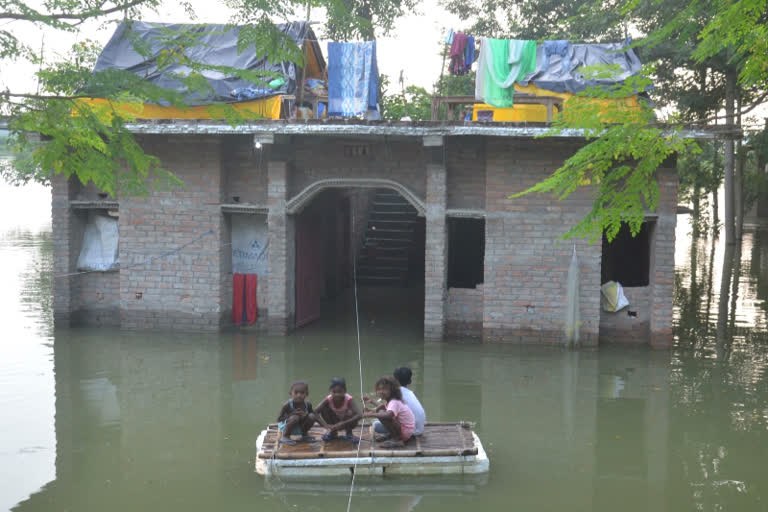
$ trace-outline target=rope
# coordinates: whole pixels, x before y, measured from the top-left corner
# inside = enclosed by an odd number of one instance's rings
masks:
[[[358,355],[360,386],[360,393],[361,401],[364,393],[363,381],[360,330],[357,285],[356,259],[354,253],[356,244],[350,244],[353,252],[352,258],[353,274],[353,282],[355,309],[356,328],[357,338]],[[347,512],[350,512],[355,483],[356,473],[362,441],[365,421],[361,419],[361,424],[360,439],[357,445],[357,450],[352,473],[352,477],[347,507]],[[352,228],[354,231],[355,225],[354,205],[351,209]],[[363,403],[363,410],[365,410],[365,406]]]
[[[119,270],[125,270],[141,266],[150,264],[160,259],[179,253],[184,249],[206,237],[214,234],[214,230],[210,230],[203,233],[197,237],[174,249],[161,254],[157,256],[154,256],[145,261],[139,262],[126,266],[119,267]],[[87,271],[81,271],[70,273],[56,275],[52,277],[55,279],[80,275],[98,272],[101,273],[105,271],[101,270],[89,270]],[[225,245],[232,245],[230,244],[222,244]]]

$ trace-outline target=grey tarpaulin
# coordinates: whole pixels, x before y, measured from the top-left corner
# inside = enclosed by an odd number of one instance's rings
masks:
[[[584,91],[587,87],[600,85],[608,86],[620,83],[632,76],[639,74],[642,64],[632,48],[625,47],[624,43],[605,43],[601,44],[570,44],[566,56],[555,54],[545,55],[543,45],[538,45],[537,52],[537,69],[519,82],[523,85],[533,84],[543,89],[560,93],[568,92],[577,93]],[[607,65],[618,66],[619,72],[611,78],[591,79],[585,79],[579,67],[601,65]],[[561,65],[564,59],[568,65]]]
[[[264,56],[254,54],[252,48],[239,53],[237,48],[238,36],[241,27],[228,25],[163,24],[135,21],[127,21],[120,24],[100,55],[94,68],[95,72],[111,69],[127,70],[158,86],[186,94],[186,103],[191,106],[235,101],[230,92],[237,88],[261,85],[210,70],[203,72],[215,92],[204,96],[197,93],[189,93],[174,75],[191,72],[186,66],[174,65],[158,70],[156,59],[164,49],[163,42],[168,31],[187,31],[193,34],[203,34],[198,40],[200,44],[187,48],[185,53],[190,59],[203,64],[221,65],[253,71],[260,70],[277,72],[286,78],[286,83],[272,94],[293,94],[296,90],[298,74],[295,64],[288,62],[270,64]],[[308,23],[303,21],[277,25],[282,32],[289,35],[301,47],[305,39],[316,47],[314,53],[321,61],[321,69],[325,66],[317,39]],[[150,49],[151,58],[147,59],[134,50],[135,37]]]

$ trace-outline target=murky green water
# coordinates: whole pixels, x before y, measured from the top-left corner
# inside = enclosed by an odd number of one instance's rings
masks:
[[[432,420],[473,419],[492,461],[487,480],[451,478],[401,478],[359,482],[363,491],[353,495],[352,510],[768,510],[768,231],[750,230],[734,256],[707,238],[692,244],[682,216],[678,240],[676,297],[678,342],[672,353],[609,347],[593,353],[513,347],[422,343],[419,315],[398,314],[401,302],[374,308],[370,299],[361,302],[364,376],[367,384],[401,364],[411,365],[416,375],[414,386]],[[340,480],[300,486],[278,481],[268,486],[253,470],[254,440],[265,423],[273,421],[294,376],[309,379],[311,398],[320,399],[330,376],[340,374],[356,383],[355,330],[350,301],[338,303],[322,322],[285,339],[238,333],[203,335],[52,329],[50,224],[46,223],[47,197],[44,190],[9,191],[1,186],[0,269],[3,284],[0,358],[0,508],[22,511],[215,510],[346,510],[348,483]]]

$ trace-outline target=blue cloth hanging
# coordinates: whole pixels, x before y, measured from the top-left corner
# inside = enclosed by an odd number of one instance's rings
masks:
[[[468,35],[467,38],[464,58],[465,72],[469,72],[471,68],[472,64],[475,60],[475,40],[474,36]]]
[[[343,42],[328,42],[328,94],[329,98],[328,111],[330,116],[352,117],[362,115],[371,110],[377,111],[378,99],[378,72],[376,54],[376,41],[355,43]]]

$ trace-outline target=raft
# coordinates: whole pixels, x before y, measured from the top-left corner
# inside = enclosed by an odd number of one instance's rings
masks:
[[[256,454],[255,470],[260,475],[284,478],[303,477],[350,476],[354,471],[358,475],[370,476],[397,475],[454,475],[487,473],[489,469],[489,459],[478,436],[471,429],[470,424],[463,422],[453,423],[426,423],[422,436],[415,436],[400,448],[379,448],[380,442],[375,441],[370,423],[355,429],[354,435],[360,438],[359,458],[357,446],[350,441],[338,440],[323,442],[320,437],[327,431],[317,425],[309,433],[319,441],[313,443],[299,442],[294,446],[278,443],[279,433],[276,423],[269,425],[259,436],[256,442]]]

